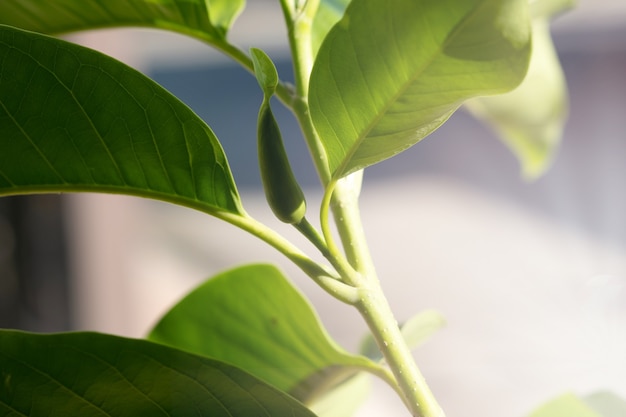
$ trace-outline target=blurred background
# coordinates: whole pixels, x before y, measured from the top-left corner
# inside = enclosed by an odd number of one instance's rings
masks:
[[[626,398],[626,3],[622,0],[581,1],[577,9],[558,18],[553,25],[554,38],[570,88],[571,109],[563,143],[552,168],[534,183],[522,180],[516,160],[488,129],[461,110],[435,133],[405,153],[366,170],[361,209],[374,259],[392,306],[401,322],[422,309],[436,309],[445,315],[449,324],[416,352],[418,362],[449,416],[470,415],[485,417],[522,416],[547,399],[569,390],[583,395],[606,388]],[[207,277],[245,262],[271,261],[279,265],[312,300],[332,335],[347,349],[355,351],[366,329],[356,314],[320,290],[278,254],[247,234],[199,213],[157,202],[120,196],[83,194],[0,198],[0,327],[43,331],[89,329],[136,337],[142,337],[168,307]],[[174,34],[146,30],[109,30],[75,35],[70,38],[114,56],[147,73],[187,103],[206,120],[223,143],[247,211],[310,250],[309,246],[286,226],[277,222],[266,207],[258,174],[255,149],[256,114],[262,97],[254,78],[202,44]],[[291,79],[282,18],[277,1],[251,0],[233,29],[232,39],[244,47],[253,46],[263,48],[276,62],[282,79]],[[296,125],[288,112],[276,108],[297,176],[306,189],[310,208],[318,206],[321,191]],[[408,415],[389,389],[379,383],[359,416]]]

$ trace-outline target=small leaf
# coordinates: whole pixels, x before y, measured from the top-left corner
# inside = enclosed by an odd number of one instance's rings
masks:
[[[574,394],[567,393],[541,406],[529,415],[528,417],[604,417],[597,413]]]
[[[355,372],[355,367],[367,368],[379,366],[361,356],[349,355],[328,336],[308,302],[274,266],[260,264],[241,267],[225,272],[209,280],[188,295],[162,318],[149,335],[149,339],[198,354],[215,358],[239,367],[304,402],[320,394],[319,390],[330,381],[342,380]]]
[[[605,391],[600,391],[587,396],[583,398],[584,402],[599,413],[603,417],[622,417],[626,416],[626,400],[623,399],[611,392]]]
[[[522,84],[511,92],[498,96],[478,98],[468,102],[467,107],[474,115],[490,124],[502,139],[516,155],[521,162],[523,175],[527,178],[535,178],[540,175],[548,168],[561,139],[568,112],[567,88],[563,72],[550,35],[548,20],[543,17],[533,19],[533,49],[529,70]]]
[[[100,53],[53,38],[0,25],[0,195],[25,193],[86,191],[119,193],[158,199],[198,209],[213,214],[222,211],[238,214],[243,213],[237,190],[220,143],[207,125],[185,105],[157,84],[133,69]]]
[[[244,7],[246,0],[109,0],[105,1],[91,0],[45,0],[2,0],[0,4],[0,23],[15,26],[42,33],[53,34],[106,27],[131,26],[151,27],[171,30],[209,40],[220,41],[224,39],[229,28]]]
[[[275,66],[270,57],[262,50],[255,48],[251,48],[250,50],[256,78],[260,86],[264,93],[266,99],[273,95],[279,80],[278,74]]]
[[[425,342],[433,334],[444,326],[445,326],[446,322],[445,318],[439,312],[432,310],[426,310],[415,315],[405,322],[401,327],[401,332],[406,342],[410,349],[415,349]]]
[[[160,417],[214,416],[245,417],[255,416],[276,417],[314,417],[313,413],[292,398],[233,366],[150,342],[93,333],[78,333],[41,335],[12,331],[0,331],[0,414],[7,416],[49,417],[55,416]]]
[[[343,17],[327,35],[317,55],[310,80],[310,105],[312,118],[327,154],[331,173],[337,178],[386,159],[412,146],[438,127],[466,100],[474,96],[501,93],[511,90],[521,82],[526,72],[530,53],[530,28],[527,0],[513,0],[505,2],[494,0],[390,0],[382,6],[380,0],[352,0]]]

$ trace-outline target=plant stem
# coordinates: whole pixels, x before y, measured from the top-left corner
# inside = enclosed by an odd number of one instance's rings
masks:
[[[335,272],[314,261],[296,247],[289,241],[273,230],[262,223],[247,215],[235,214],[227,212],[212,212],[210,214],[244,230],[261,239],[276,249],[289,259],[318,284],[322,288],[334,297],[347,304],[355,304],[358,300],[358,293],[355,288],[342,282]]]
[[[360,273],[367,279],[377,279],[377,275],[375,269],[367,244],[367,240],[362,225],[358,201],[362,181],[363,171],[358,171],[338,181],[335,190],[331,204],[333,214],[347,259],[354,269]]]
[[[367,287],[361,288],[359,301],[355,305],[367,323],[378,345],[395,377],[404,401],[412,415],[418,417],[444,417],[445,415],[434,397],[423,376],[419,370],[402,335],[392,312],[380,286],[377,282]]]
[[[368,325],[396,380],[390,380],[390,374],[386,379],[398,392],[412,414],[417,417],[444,417],[443,413],[425,382],[398,327],[397,323],[380,286],[367,244],[360,217],[358,202],[362,173],[338,181],[332,178],[325,150],[311,119],[308,103],[309,80],[313,65],[313,56],[311,48],[311,25],[320,0],[308,0],[301,11],[292,10],[288,2],[282,1],[293,59],[296,84],[296,94],[292,101],[285,103],[291,108],[299,122],[325,192],[320,214],[322,229],[331,261],[349,287],[358,287],[359,295],[356,306]],[[332,239],[327,218],[330,204],[347,260],[338,250]]]
[[[350,263],[359,273],[360,281],[356,283],[350,282],[359,289],[359,300],[355,305],[366,322],[396,380],[403,400],[413,415],[423,417],[444,417],[443,412],[426,383],[403,337],[380,284],[372,261],[360,218],[358,200],[360,185],[360,178],[349,178],[345,181],[339,182],[334,192],[333,211],[338,232],[342,240],[346,254]]]

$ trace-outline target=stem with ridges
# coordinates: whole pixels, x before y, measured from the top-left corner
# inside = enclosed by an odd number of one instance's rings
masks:
[[[397,323],[379,284],[363,231],[358,206],[358,193],[348,181],[332,179],[323,145],[312,122],[308,106],[308,90],[313,61],[311,49],[311,23],[314,12],[319,4],[319,0],[308,0],[304,8],[309,10],[304,20],[297,20],[303,16],[286,13],[290,45],[294,62],[294,70],[296,82],[296,95],[291,106],[301,126],[303,133],[322,183],[325,187],[325,197],[321,210],[322,230],[330,253],[337,256],[334,264],[342,274],[347,283],[358,286],[360,296],[356,306],[368,325],[398,384],[391,384],[401,391],[400,395],[413,415],[423,417],[443,417],[444,414],[425,382],[398,327]],[[331,195],[333,214],[339,235],[342,241],[347,258],[345,262],[342,255],[338,254],[328,227],[327,211]]]

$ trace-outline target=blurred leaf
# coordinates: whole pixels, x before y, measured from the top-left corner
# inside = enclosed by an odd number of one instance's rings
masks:
[[[583,401],[573,394],[567,393],[551,401],[540,407],[527,417],[604,417],[592,409]]]
[[[239,197],[224,153],[215,135],[203,121],[175,97],[142,74],[115,60],[97,52],[49,37],[0,25],[0,195],[45,192],[91,191],[127,194],[158,199],[183,205],[214,214],[218,212],[243,213]]]
[[[605,391],[600,391],[587,396],[583,398],[584,402],[599,413],[603,417],[622,417],[626,416],[626,401],[611,392]]]
[[[341,21],[334,26],[321,46],[311,75],[310,94],[311,115],[327,153],[331,172],[337,178],[389,158],[418,142],[442,124],[466,99],[480,95],[503,93],[517,86],[526,73],[530,51],[530,28],[527,0],[498,1],[494,0],[445,0],[434,2],[427,0],[353,0],[348,6]]]
[[[53,34],[106,27],[131,26],[139,26],[166,29],[214,41],[223,40],[228,30],[245,5],[245,0],[109,0],[105,1],[93,0],[2,0],[0,4],[0,23],[19,27],[38,32]]]
[[[528,178],[534,178],[540,175],[548,168],[561,139],[568,111],[567,87],[557,54],[551,39],[548,20],[544,18],[536,18],[533,23],[533,51],[528,73],[522,84],[511,92],[498,96],[474,99],[467,103],[467,107],[472,113],[492,126],[501,138],[517,156],[521,162],[523,175]]]
[[[145,417],[161,416],[168,417],[210,416],[247,417],[253,416],[282,417],[314,417],[313,413],[287,395],[234,367],[214,360],[190,354],[150,342],[92,333],[79,333],[48,335],[39,335],[13,331],[0,331],[0,414],[4,416],[54,417],[80,416]]]
[[[401,326],[401,331],[410,349],[414,349],[418,347],[431,337],[434,333],[442,328],[446,324],[446,320],[439,312],[432,310],[427,310],[417,314],[412,317]]]
[[[310,408],[318,417],[348,417],[354,415],[360,407],[366,401],[371,390],[371,375],[364,372],[360,372],[326,393],[320,398],[311,404]]]
[[[408,346],[412,350],[417,348],[432,336],[435,332],[443,327],[446,323],[445,318],[438,312],[434,310],[426,310],[416,314],[404,323],[401,327],[401,331]],[[360,352],[372,360],[378,361],[382,359],[382,355],[372,335],[368,334],[364,339],[361,345]]]
[[[233,364],[305,402],[319,394],[319,390],[328,388],[359,370],[378,366],[364,357],[351,355],[336,345],[322,326],[308,302],[287,280],[276,268],[270,265],[259,264],[241,267],[223,273],[209,280],[193,291],[163,317],[149,335],[148,339]]]

